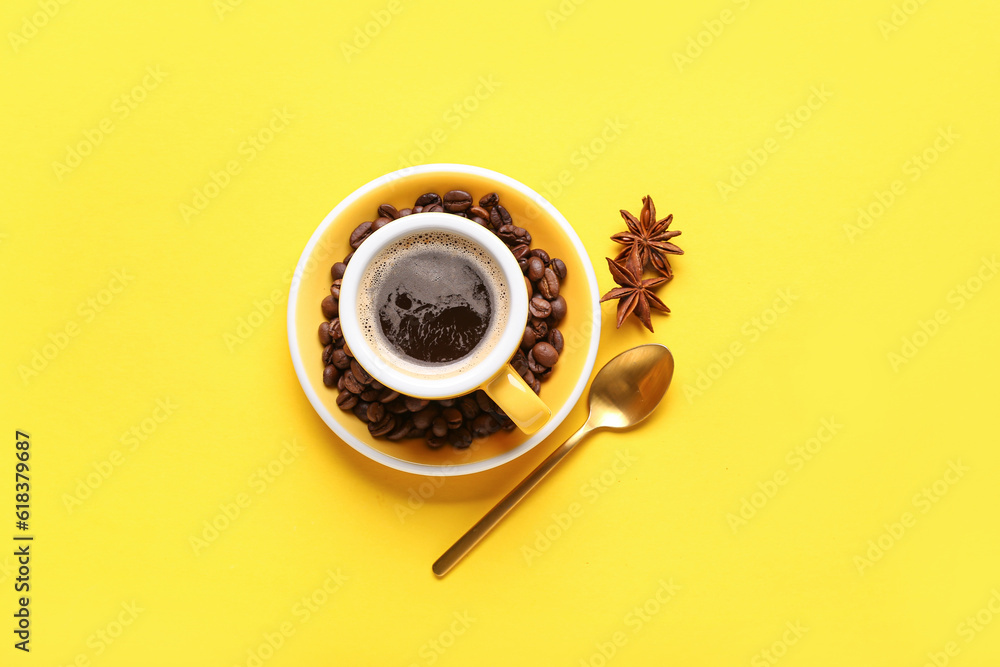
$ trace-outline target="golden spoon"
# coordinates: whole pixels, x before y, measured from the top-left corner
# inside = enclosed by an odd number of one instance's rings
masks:
[[[476,545],[590,433],[602,429],[620,430],[633,426],[648,417],[661,400],[671,381],[674,368],[673,356],[665,346],[658,344],[647,344],[630,349],[616,356],[601,369],[593,381],[588,399],[590,414],[585,424],[548,457],[435,562],[431,570],[438,576],[443,576],[468,554]]]

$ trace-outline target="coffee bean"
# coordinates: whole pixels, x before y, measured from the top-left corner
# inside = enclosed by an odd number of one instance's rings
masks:
[[[445,409],[442,413],[442,416],[445,420],[449,429],[454,429],[460,427],[463,421],[463,416],[460,410],[453,407]]]
[[[395,427],[386,437],[391,441],[397,441],[407,437],[412,428],[412,423],[408,421],[402,421],[398,419]]]
[[[332,342],[336,342],[342,339],[342,330],[339,317],[329,322],[328,331]]]
[[[550,257],[548,253],[543,249],[539,249],[532,250],[532,255],[542,260],[543,264],[548,265],[550,261]]]
[[[332,343],[324,347],[321,356],[324,365],[328,365],[333,363],[334,355],[336,349]]]
[[[472,196],[468,192],[461,190],[451,190],[445,194],[443,199],[444,203],[444,209],[449,212],[465,211],[471,207],[473,203]]]
[[[529,269],[528,262],[528,258],[522,258],[518,260],[518,264],[519,268],[523,274],[527,274]]]
[[[349,369],[350,365],[350,359],[342,348],[337,348],[332,351],[330,362],[337,368],[341,370]]]
[[[460,398],[457,405],[465,420],[471,420],[481,412],[480,408],[475,398],[471,396],[465,396]]]
[[[486,219],[476,216],[469,216],[470,220],[480,226],[484,227],[488,227],[490,222]]]
[[[396,418],[390,414],[384,414],[381,420],[376,423],[371,421],[369,424],[369,431],[372,436],[377,437],[386,436],[396,428]]]
[[[526,370],[522,375],[522,379],[530,386],[535,380],[535,376],[530,369],[526,369]]]
[[[359,399],[356,395],[346,390],[342,390],[337,397],[337,403],[340,408],[344,410],[349,410],[353,408],[357,405]]]
[[[565,298],[561,295],[560,295],[550,301],[552,310],[550,318],[556,325],[563,320],[567,312],[567,304]]]
[[[467,211],[457,211],[452,213],[451,214],[457,217],[465,218],[467,219],[470,217]]]
[[[530,327],[526,326],[521,340],[520,347],[525,350],[530,349],[535,345],[537,338],[534,330]]]
[[[374,389],[381,392],[386,389],[386,387],[373,378],[369,384],[369,388]]]
[[[449,443],[447,439],[442,437],[429,437],[426,441],[427,445],[432,449],[438,449]]]
[[[332,341],[331,336],[329,330],[330,323],[327,321],[322,321],[319,327],[318,333],[321,344],[325,346],[329,345]]]
[[[567,273],[567,268],[565,264],[562,260],[557,258],[552,258],[549,266],[553,269],[557,276],[561,280],[565,280]]]
[[[351,233],[349,241],[351,247],[357,249],[361,244],[372,232],[372,221],[367,221],[362,223]]]
[[[342,279],[338,279],[333,281],[330,289],[331,295],[333,298],[339,301],[341,290],[342,283]]]
[[[530,280],[525,276],[524,279],[526,291],[529,297],[530,298],[533,291],[533,286]]]
[[[517,373],[523,377],[529,370],[527,364],[527,358],[524,352],[520,350],[518,351],[511,360],[511,365]]]
[[[408,410],[412,412],[417,412],[422,410],[428,406],[429,402],[428,400],[407,396],[405,398],[405,403]]]
[[[500,226],[495,234],[509,246],[513,246],[521,244],[530,244],[531,238],[526,229],[511,224]]]
[[[541,386],[540,382],[536,377],[533,382],[529,383],[529,385],[533,392],[540,395]]]
[[[322,313],[327,320],[331,320],[339,314],[339,302],[329,295],[323,299],[321,305]]]
[[[412,209],[412,214],[418,214],[424,211],[424,206],[414,206]]]
[[[347,345],[346,341],[342,348],[345,354],[349,357],[353,358],[353,354],[350,349],[348,343]]]
[[[368,423],[367,411],[370,404],[362,400],[358,400],[360,401],[354,406],[353,411],[356,417],[362,421]]]
[[[378,216],[387,218],[391,219],[395,219],[399,217],[399,212],[393,205],[386,203],[379,205],[377,212]]]
[[[457,449],[464,449],[469,447],[472,441],[472,435],[468,428],[463,426],[449,432],[448,439],[451,445]]]
[[[373,233],[388,224],[394,219],[385,217],[380,217],[372,222],[371,232]]]
[[[409,414],[402,396],[398,396],[395,400],[385,403],[386,409],[393,414]]]
[[[436,204],[440,204],[442,200],[438,194],[434,193],[425,193],[417,198],[415,204],[419,206],[426,206]]]
[[[440,407],[445,408],[454,406],[455,402],[456,402],[454,398],[449,398],[447,399],[439,399],[437,402]]]
[[[491,192],[481,197],[479,201],[479,204],[481,207],[489,209],[497,204],[499,200],[499,196],[495,192]]]
[[[512,226],[512,219],[508,211],[501,204],[497,204],[492,208],[490,210],[490,221],[493,228],[499,231],[506,226]]]
[[[532,349],[531,352],[536,362],[548,368],[553,367],[558,360],[559,356],[559,352],[550,343],[542,341],[537,343]]]
[[[484,437],[496,432],[499,428],[499,424],[493,416],[487,413],[483,413],[476,417],[472,423],[472,432],[475,437]]]
[[[545,299],[541,297],[533,297],[529,303],[529,311],[532,316],[538,318],[543,319],[547,317],[551,314],[551,304]]]
[[[445,210],[441,204],[434,204],[429,206],[425,206],[421,212],[442,212]],[[416,210],[413,212],[417,212]]]
[[[399,398],[400,394],[396,391],[383,387],[380,392],[380,396],[378,399],[380,403],[387,404]],[[404,408],[405,411],[405,405]]]
[[[365,390],[365,386],[357,380],[353,374],[352,370],[346,370],[343,375],[345,388],[353,393],[360,395]]]
[[[448,423],[443,416],[437,416],[432,422],[431,426],[432,432],[435,436],[439,437],[446,436],[448,429]]]
[[[380,390],[373,389],[369,387],[364,390],[360,395],[360,398],[365,401],[372,402],[377,402],[381,394]]]
[[[543,277],[545,269],[545,265],[542,259],[536,256],[532,256],[528,261],[528,271],[527,275],[530,281],[538,281]]]
[[[356,380],[362,384],[366,385],[371,383],[373,379],[372,376],[365,371],[357,361],[352,359],[351,364],[351,371]]]
[[[343,262],[346,265],[344,266],[349,265],[350,261],[353,257],[354,255],[354,251],[353,251],[344,257]]]
[[[323,382],[326,387],[331,388],[336,386],[340,376],[340,373],[338,369],[332,365],[328,365],[324,368],[323,377]]]
[[[498,410],[496,403],[482,390],[477,390],[474,395],[477,403],[484,412],[494,412]],[[515,353],[515,358],[518,356]]]
[[[561,354],[564,347],[564,339],[563,335],[559,329],[554,328],[550,330],[546,340],[554,347],[557,352]]]
[[[432,422],[439,412],[436,406],[430,406],[413,414],[413,422],[415,427],[422,430],[431,427]]]
[[[346,269],[346,264],[342,262],[337,262],[331,266],[331,275],[333,279],[338,279],[342,278]]]
[[[368,407],[367,412],[367,417],[370,422],[379,422],[385,414],[385,409],[383,404],[378,402],[371,402]]]
[[[529,321],[529,325],[534,331],[536,336],[536,340],[544,340],[548,333],[549,329],[547,322],[544,319],[532,318]]]
[[[559,280],[554,271],[550,268],[546,268],[542,277],[538,284],[539,290],[546,299],[551,300],[559,296]]]
[[[405,209],[401,209],[397,212],[399,213],[399,217],[404,217],[412,214],[412,209],[410,208],[403,208]]]
[[[346,391],[344,384],[344,378],[342,373],[338,380],[336,387],[337,391],[340,392]]]
[[[485,208],[481,206],[472,206],[468,211],[469,217],[476,217],[487,220],[489,219],[489,211]]]
[[[532,350],[528,352],[527,356],[528,362],[528,366],[532,373],[539,374],[544,373],[547,368],[544,364],[542,364],[535,358]]]
[[[530,247],[526,244],[521,244],[511,248],[511,251],[515,258],[519,260],[523,259],[527,260],[530,256]]]

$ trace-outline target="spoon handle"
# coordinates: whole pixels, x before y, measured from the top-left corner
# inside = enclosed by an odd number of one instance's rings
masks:
[[[432,570],[437,576],[442,577],[467,555],[493,528],[571,452],[591,431],[592,427],[587,423],[555,450],[518,485],[501,500],[481,519],[471,528],[434,563]]]

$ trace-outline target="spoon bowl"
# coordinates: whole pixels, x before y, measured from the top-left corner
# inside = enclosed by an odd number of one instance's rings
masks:
[[[616,356],[601,369],[592,383],[588,399],[590,410],[590,415],[587,423],[593,428],[625,429],[635,425],[647,418],[659,403],[670,384],[674,369],[674,360],[668,348],[658,344],[649,344],[633,348]]]

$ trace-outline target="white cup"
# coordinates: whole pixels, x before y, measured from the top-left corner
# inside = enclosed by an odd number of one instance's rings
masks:
[[[343,336],[355,359],[367,373],[384,385],[405,395],[428,399],[452,398],[483,389],[521,430],[529,434],[538,430],[551,417],[551,411],[531,389],[509,363],[519,347],[528,318],[528,297],[522,272],[516,259],[505,244],[490,231],[464,218],[441,212],[415,214],[398,219],[371,234],[355,251],[342,278],[339,305],[339,317]],[[493,339],[492,348],[474,365],[455,374],[436,374],[433,366],[425,374],[415,374],[412,368],[405,371],[372,348],[363,332],[359,311],[359,293],[368,283],[367,274],[372,261],[385,249],[405,238],[428,232],[458,236],[486,252],[501,269],[509,298],[506,320],[494,323],[495,331],[485,333],[484,339]]]

